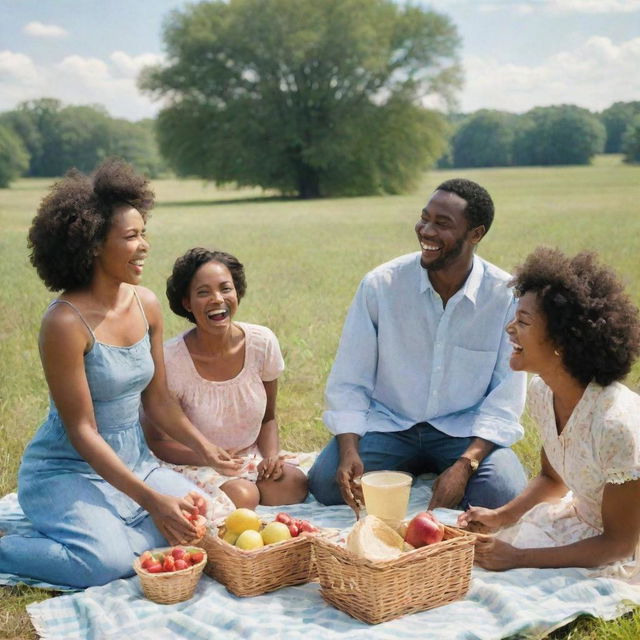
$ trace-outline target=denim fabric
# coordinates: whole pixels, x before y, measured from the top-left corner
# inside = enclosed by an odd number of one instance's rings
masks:
[[[410,472],[415,475],[428,472],[439,474],[453,464],[465,451],[473,438],[457,438],[446,435],[427,423],[419,423],[407,430],[399,432],[367,432],[359,442],[359,453],[362,459],[365,471],[382,470],[398,470]],[[476,473],[471,476],[460,507],[466,509],[469,505],[496,508],[511,500],[523,490],[527,481],[524,471],[517,457],[510,448],[496,447],[482,462]],[[333,438],[320,454],[308,474],[310,490],[318,501],[327,505],[332,505],[345,503],[335,480],[339,456],[337,439]]]
[[[37,532],[29,535],[8,535],[0,538],[0,572],[37,578],[46,582],[81,587],[104,584],[114,579],[131,575],[134,556],[149,548],[167,545],[147,512],[130,498],[102,479],[78,453],[70,442],[56,407],[52,402],[48,417],[27,447],[19,471],[18,494],[21,507]],[[130,470],[150,486],[162,493],[179,496],[198,488],[178,473],[160,467],[147,446],[138,418],[141,393],[153,376],[154,368],[148,331],[140,341],[128,347],[116,347],[95,341],[84,360],[98,431]]]

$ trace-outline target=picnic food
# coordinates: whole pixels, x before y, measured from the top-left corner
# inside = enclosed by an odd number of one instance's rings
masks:
[[[397,557],[404,551],[404,541],[402,537],[382,520],[375,515],[368,515],[356,523],[346,539],[346,548],[355,554],[374,562],[389,560]]]
[[[264,546],[264,542],[260,533],[252,529],[247,529],[238,536],[234,546],[244,550],[252,550]]]
[[[261,523],[257,514],[253,511],[247,508],[239,508],[228,515],[225,521],[225,526],[227,531],[233,533],[240,534],[249,529],[256,531],[260,529]]]
[[[139,558],[141,569],[150,573],[162,573],[178,571],[199,563],[203,559],[204,555],[203,550],[196,547],[188,547],[176,546],[163,551],[145,551]]]
[[[134,571],[138,574],[144,595],[152,601],[163,604],[170,604],[184,601],[191,597],[201,576],[207,560],[207,555],[203,549],[191,546],[176,546],[146,551],[133,562]]]
[[[418,513],[409,523],[404,538],[407,543],[417,548],[442,541],[444,534],[444,525],[440,523],[432,512],[428,511]]]
[[[305,520],[295,518],[284,512],[281,512],[276,515],[275,520],[276,522],[280,522],[288,526],[291,537],[297,537],[301,532],[314,533],[319,530],[314,526]]]
[[[264,544],[271,544],[289,539],[292,537],[288,526],[282,522],[274,521],[267,524],[260,533],[263,540]]]

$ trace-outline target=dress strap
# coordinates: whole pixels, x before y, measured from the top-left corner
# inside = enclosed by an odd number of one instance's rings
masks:
[[[139,297],[135,288],[136,287],[132,287],[133,292],[136,300],[140,309],[145,323],[147,333],[149,330],[149,324],[145,313],[144,308]]]
[[[89,332],[91,336],[93,341],[91,347],[97,341],[94,333],[92,329],[85,319],[82,314],[76,306],[72,303],[66,300],[60,299],[55,299],[49,304],[48,309],[50,309],[55,305],[61,303],[65,304],[69,306],[74,310]]]

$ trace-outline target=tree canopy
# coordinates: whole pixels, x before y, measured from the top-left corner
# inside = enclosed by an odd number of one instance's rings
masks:
[[[594,155],[603,151],[606,134],[604,126],[596,116],[586,109],[571,105],[560,105],[548,107],[537,107],[526,113],[521,127],[514,141],[514,163],[518,165],[577,165],[590,163]]]
[[[627,128],[632,122],[635,116],[640,114],[640,101],[634,101],[630,102],[616,102],[602,112],[600,115],[601,120],[606,127],[607,137],[604,151],[607,153],[620,153],[622,150],[622,145],[623,137]]]
[[[147,69],[140,79],[141,88],[169,104],[159,114],[158,125],[160,148],[176,173],[243,185],[256,185],[306,197],[400,191],[411,185],[416,176],[440,155],[444,147],[446,127],[441,115],[423,108],[420,101],[429,94],[450,102],[461,81],[457,58],[459,38],[448,18],[418,7],[385,0],[218,0],[200,3],[172,13],[166,23],[164,33],[168,64]]]
[[[71,166],[90,173],[106,156],[117,155],[132,163],[140,170],[155,178],[162,170],[165,165],[160,157],[152,125],[147,121],[133,122],[111,118],[103,107],[96,105],[89,106],[63,105],[60,101],[50,98],[43,98],[22,103],[14,110],[0,114],[0,124],[12,131],[20,140],[28,152],[29,162],[27,172],[29,176],[46,177],[63,175]]]
[[[625,162],[630,163],[640,163],[640,114],[639,112],[628,125],[622,137],[621,149],[625,156]]]
[[[8,187],[10,182],[15,179],[24,174],[28,167],[29,163],[29,155],[19,136],[10,128],[0,124],[0,188],[4,188]]]

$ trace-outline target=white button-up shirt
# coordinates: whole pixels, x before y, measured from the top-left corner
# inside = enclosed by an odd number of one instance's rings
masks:
[[[362,435],[368,431],[403,431],[424,420],[446,434],[458,437],[480,437],[502,446],[510,446],[524,434],[518,419],[525,405],[526,373],[512,371],[508,365],[512,347],[504,328],[514,315],[516,303],[512,291],[507,285],[510,275],[475,255],[470,273],[462,288],[449,299],[445,308],[420,262],[420,253],[416,252],[385,263],[367,274],[360,284],[346,318],[336,358],[327,382],[324,422],[333,434],[352,433]]]

